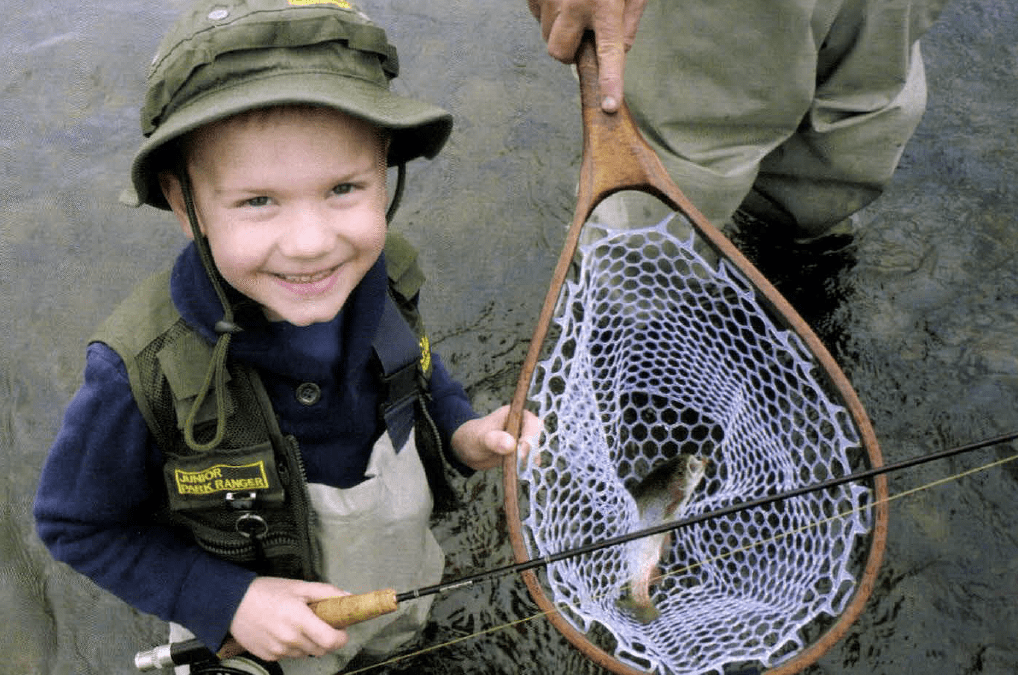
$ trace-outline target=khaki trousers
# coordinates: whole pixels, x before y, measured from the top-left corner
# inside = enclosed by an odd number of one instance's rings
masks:
[[[429,528],[432,500],[426,477],[411,433],[406,445],[397,454],[387,433],[376,443],[367,471],[368,480],[349,489],[338,489],[319,484],[309,484],[310,497],[317,516],[318,536],[323,558],[322,570],[327,581],[353,594],[388,588],[404,591],[439,583],[444,567],[444,554]],[[285,659],[279,662],[286,675],[331,675],[338,672],[358,653],[382,658],[413,639],[425,624],[432,597],[401,603],[397,611],[347,628],[348,644],[339,651],[319,658]],[[258,675],[265,670],[240,656],[224,663]],[[193,635],[181,626],[171,624],[170,640],[187,639]],[[189,673],[188,667],[179,667],[176,675]]]
[[[816,236],[872,201],[888,182],[925,108],[926,86],[918,40],[939,13],[946,0],[650,0],[626,63],[626,99],[642,130],[683,192],[716,226],[725,223],[740,205],[754,215],[790,226],[796,236]],[[653,224],[654,220],[627,223],[631,227]]]

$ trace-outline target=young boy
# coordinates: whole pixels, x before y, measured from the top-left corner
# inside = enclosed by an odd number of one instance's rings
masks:
[[[415,308],[421,277],[404,242],[387,237],[386,168],[439,152],[451,128],[451,117],[440,109],[390,93],[387,81],[396,75],[396,53],[383,32],[344,0],[202,0],[170,30],[151,67],[142,124],[147,137],[134,161],[132,202],[171,209],[190,242],[168,272],[148,280],[115,312],[88,346],[83,385],[72,401],[42,474],[35,509],[39,534],[54,555],[138,608],[171,622],[173,638],[194,634],[215,651],[230,635],[257,658],[282,662],[285,672],[337,672],[358,652],[387,653],[412,637],[426,619],[428,602],[404,602],[395,614],[336,631],[311,613],[309,601],[390,587],[407,590],[438,582],[444,558],[428,527],[433,500],[444,495],[443,461],[465,472],[497,466],[517,445],[504,429],[506,407],[479,419],[428,344]],[[526,416],[523,438],[538,432],[537,419]]]

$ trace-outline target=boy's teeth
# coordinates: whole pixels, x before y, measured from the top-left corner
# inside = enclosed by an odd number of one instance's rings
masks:
[[[322,279],[328,276],[331,271],[325,271],[310,275],[289,275],[283,274],[277,275],[285,280],[294,283],[311,283]]]

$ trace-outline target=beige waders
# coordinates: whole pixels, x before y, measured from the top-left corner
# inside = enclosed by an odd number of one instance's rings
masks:
[[[412,433],[406,444],[397,454],[387,433],[375,445],[367,471],[368,480],[347,490],[316,484],[307,486],[318,521],[318,536],[323,558],[322,568],[326,581],[354,594],[389,588],[405,591],[439,583],[444,565],[444,556],[429,527],[432,498]],[[331,675],[339,671],[358,653],[379,657],[386,656],[412,640],[425,624],[432,597],[401,603],[396,612],[347,628],[348,642],[344,648],[325,657],[281,660],[280,664],[287,675]],[[260,675],[265,670],[241,657],[225,661],[230,665]],[[193,635],[179,625],[171,624],[170,641],[189,639]],[[189,673],[188,667],[177,667],[177,675]]]
[[[926,85],[918,41],[947,0],[650,0],[642,19],[636,41],[626,60],[626,100],[645,135],[680,188],[714,225],[724,225],[740,205],[756,217],[789,227],[794,236],[816,236],[878,197],[890,178],[925,108]],[[644,213],[644,205],[625,207],[626,197],[618,197],[624,204],[606,207],[602,223],[639,228],[659,221],[660,213]]]

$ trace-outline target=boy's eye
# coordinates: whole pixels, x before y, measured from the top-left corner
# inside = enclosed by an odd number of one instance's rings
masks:
[[[269,204],[270,200],[267,196],[260,196],[248,199],[243,203],[247,206],[256,207],[260,207],[265,206]]]
[[[334,194],[339,195],[343,195],[348,194],[354,190],[354,185],[350,183],[342,183],[335,186],[332,190]]]

